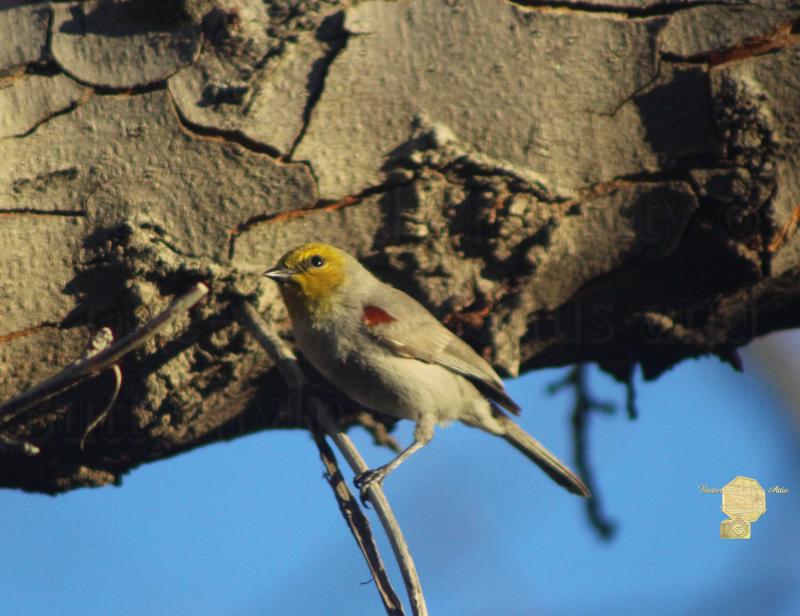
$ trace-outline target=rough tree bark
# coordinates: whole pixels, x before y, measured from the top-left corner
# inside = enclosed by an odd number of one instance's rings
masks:
[[[509,376],[539,367],[593,361],[624,381],[638,365],[649,379],[685,358],[712,353],[736,364],[735,348],[768,331],[800,325],[800,113],[800,12],[795,3],[764,0],[567,0],[524,2],[493,0],[248,1],[208,0],[193,2],[134,0],[127,2],[1,2],[0,19],[0,400],[9,399],[77,359],[94,331],[108,325],[118,338],[148,319],[198,280],[212,287],[211,296],[162,336],[122,362],[123,386],[110,418],[79,449],[80,434],[112,393],[113,381],[104,373],[0,426],[3,435],[37,444],[39,456],[1,451],[0,485],[50,493],[113,482],[134,466],[255,430],[303,426],[296,414],[285,411],[286,389],[269,359],[233,320],[230,301],[245,295],[276,327],[288,333],[287,317],[274,287],[259,274],[290,246],[312,239],[335,243],[355,253],[383,278],[411,292]],[[358,410],[339,399],[339,410],[352,419]]]

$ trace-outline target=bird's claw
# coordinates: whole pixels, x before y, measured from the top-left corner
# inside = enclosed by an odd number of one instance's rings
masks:
[[[385,477],[385,473],[382,468],[367,470],[357,475],[354,479],[354,484],[359,490],[359,497],[361,502],[365,507],[369,508],[368,502],[369,494],[369,489],[374,485],[379,485]]]

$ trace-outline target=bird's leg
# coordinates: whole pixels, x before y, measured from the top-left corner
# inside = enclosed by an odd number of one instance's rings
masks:
[[[422,448],[432,440],[435,421],[433,417],[424,416],[417,422],[414,433],[414,440],[410,446],[404,450],[388,463],[382,466],[362,472],[354,478],[354,484],[360,491],[361,503],[365,503],[370,486],[376,483],[380,483],[414,453]]]

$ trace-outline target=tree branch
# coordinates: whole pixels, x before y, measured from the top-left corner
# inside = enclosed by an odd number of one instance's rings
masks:
[[[192,289],[176,299],[161,313],[114,344],[95,354],[87,353],[83,358],[68,366],[52,377],[18,395],[0,406],[0,425],[6,423],[26,409],[46,400],[76,384],[82,379],[115,364],[126,355],[142,346],[176,318],[191,308],[209,292],[208,287],[202,283],[196,283]]]
[[[320,453],[320,457],[325,467],[325,476],[335,496],[341,512],[356,541],[366,560],[387,613],[391,615],[400,615],[404,614],[401,602],[390,582],[370,529],[369,522],[348,487],[339,468],[334,454],[324,437],[324,432],[319,429],[311,429],[312,435]]]
[[[598,401],[592,397],[588,389],[585,364],[576,364],[567,374],[564,378],[549,385],[548,389],[551,394],[566,388],[571,388],[574,392],[574,399],[572,417],[573,439],[575,462],[578,473],[592,493],[593,497],[585,501],[586,513],[592,526],[602,538],[607,540],[612,538],[616,530],[615,524],[607,518],[602,509],[602,501],[599,490],[597,489],[588,459],[588,418],[590,412],[597,411],[608,413],[613,412],[614,407],[611,403]],[[629,390],[629,409],[632,404]]]

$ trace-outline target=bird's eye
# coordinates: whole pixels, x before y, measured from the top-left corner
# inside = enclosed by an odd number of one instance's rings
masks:
[[[312,266],[317,268],[321,267],[325,264],[325,260],[320,256],[319,255],[315,255],[311,257],[309,261]]]

